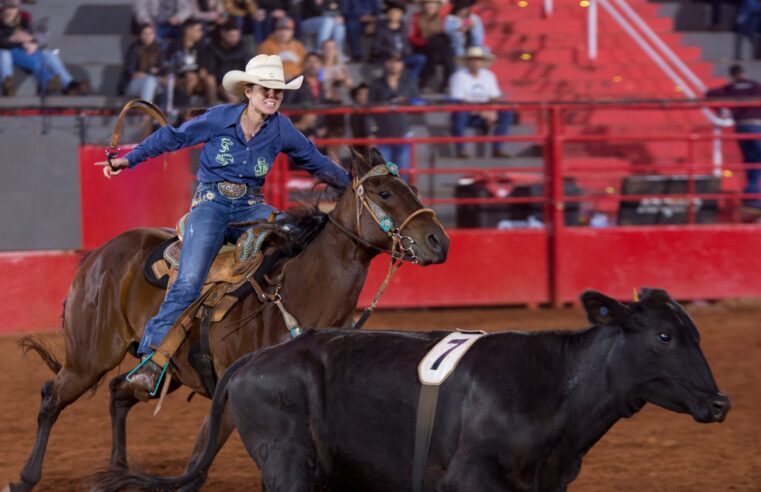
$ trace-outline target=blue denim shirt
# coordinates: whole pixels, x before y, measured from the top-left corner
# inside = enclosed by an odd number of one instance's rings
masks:
[[[166,125],[157,130],[125,156],[131,168],[149,158],[171,151],[203,143],[197,177],[199,182],[212,182],[227,181],[262,186],[277,154],[283,151],[298,165],[322,181],[342,189],[348,185],[350,180],[346,171],[318,151],[313,142],[309,140],[283,115],[276,113],[267,118],[257,134],[246,142],[239,120],[247,104],[227,104],[213,107],[203,114],[176,128]]]

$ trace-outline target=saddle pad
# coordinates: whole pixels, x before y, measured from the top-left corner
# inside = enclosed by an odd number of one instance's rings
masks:
[[[486,333],[482,332],[468,332],[459,330],[448,335],[436,344],[424,357],[418,367],[418,374],[421,383],[425,385],[439,385],[443,383],[455,369],[460,360],[474,343]]]

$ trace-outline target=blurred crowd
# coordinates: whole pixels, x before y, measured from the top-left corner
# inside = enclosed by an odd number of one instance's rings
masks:
[[[208,106],[235,100],[221,88],[222,75],[231,70],[241,70],[255,54],[276,54],[282,58],[287,80],[304,74],[305,84],[285,100],[284,109],[335,105],[424,104],[432,99],[476,103],[487,102],[503,98],[495,76],[488,67],[492,59],[485,39],[483,21],[474,8],[476,0],[420,0],[409,2],[394,0],[133,0],[133,38],[125,52],[118,91],[126,98],[138,97],[174,109]],[[0,64],[3,94],[13,95],[14,66],[35,75],[39,92],[79,94],[88,92],[88,82],[73,80],[56,52],[38,43],[29,14],[19,8],[19,0],[3,0],[0,33]],[[306,113],[293,118],[302,133],[315,137],[380,137],[403,138],[411,136],[409,119],[404,113],[321,117]],[[452,134],[460,136],[471,126],[484,133],[506,134],[513,118],[509,112],[480,111],[452,114]],[[409,145],[391,144],[382,150],[403,168],[409,160]],[[460,157],[467,155],[462,145],[456,147]],[[496,156],[504,156],[499,145],[493,147]]]

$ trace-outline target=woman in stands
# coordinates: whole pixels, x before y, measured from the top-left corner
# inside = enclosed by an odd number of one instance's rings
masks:
[[[162,368],[150,360],[153,353],[178,317],[197,297],[214,258],[226,238],[235,241],[244,230],[227,227],[231,223],[267,219],[275,210],[265,203],[261,188],[277,154],[283,151],[296,163],[318,178],[337,188],[345,188],[349,182],[348,173],[319,152],[311,141],[299,132],[286,117],[278,113],[284,90],[296,90],[302,85],[303,76],[285,83],[282,60],[276,55],[258,55],[249,61],[244,71],[233,70],[225,74],[222,82],[223,88],[241,99],[241,103],[216,106],[179,127],[163,126],[123,157],[97,163],[108,178],[162,153],[203,143],[198,174],[199,183],[186,224],[184,241],[177,279],[168,292],[156,316],[147,323],[138,351],[144,359],[129,377],[138,392],[145,391],[154,395],[159,385]]]
[[[40,40],[33,32],[31,26],[31,16],[26,12],[22,12],[19,8],[19,0],[2,0],[2,11],[0,15],[0,49],[10,51],[13,65],[32,73],[38,82],[38,89],[40,94],[57,92],[60,88],[64,94],[70,95],[85,94],[89,89],[89,84],[85,81],[76,81],[67,70],[57,53],[41,47]],[[4,82],[4,93],[15,92],[9,89],[9,81],[7,73],[2,73],[6,78]],[[8,71],[5,66],[3,72]]]

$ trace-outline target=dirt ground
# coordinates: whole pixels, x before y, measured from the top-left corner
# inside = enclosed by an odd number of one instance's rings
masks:
[[[677,414],[649,405],[631,419],[620,421],[586,456],[580,476],[570,487],[571,492],[648,491],[761,491],[761,302],[733,302],[689,307],[690,311],[702,334],[702,345],[721,390],[732,398],[733,408],[723,424],[701,425],[687,415]],[[102,387],[94,397],[81,400],[66,409],[53,429],[39,491],[84,490],[83,480],[94,470],[107,464],[111,440],[106,387]],[[37,357],[22,358],[15,347],[16,337],[0,338],[0,386],[3,396],[0,408],[0,486],[16,478],[30,451],[36,426],[40,384],[51,376],[49,371]],[[186,404],[187,391],[181,390],[168,397],[160,416],[151,417],[154,403],[136,406],[129,418],[129,449],[132,466],[164,475],[180,473],[191,450],[198,427],[210,403],[199,397]],[[370,321],[371,328],[414,329],[454,328],[496,330],[514,329],[579,328],[586,325],[582,313],[575,310],[533,310],[501,309],[407,311],[376,313]],[[259,491],[258,472],[235,434],[214,462],[205,491]],[[62,354],[60,333],[42,335]]]

